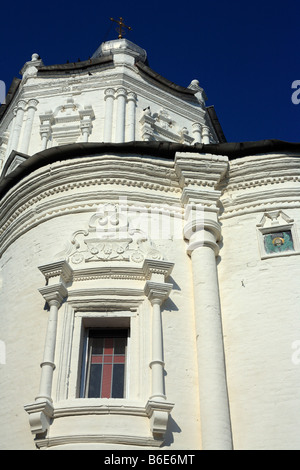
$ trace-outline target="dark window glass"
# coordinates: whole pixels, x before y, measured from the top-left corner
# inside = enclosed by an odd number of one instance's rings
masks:
[[[90,329],[87,340],[87,362],[85,365],[85,396],[89,398],[124,398],[125,376],[125,370],[126,350],[128,330],[122,330]]]

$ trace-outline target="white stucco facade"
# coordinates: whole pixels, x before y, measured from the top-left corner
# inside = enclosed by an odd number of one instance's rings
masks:
[[[91,59],[82,63],[45,66],[37,54],[22,68],[22,81],[14,83],[14,93],[2,109],[0,124],[0,305],[0,358],[1,402],[0,449],[159,449],[164,451],[215,449],[297,449],[300,445],[298,433],[300,358],[300,329],[298,281],[300,268],[299,145],[272,141],[238,144],[226,144],[213,110],[205,107],[205,94],[196,79],[186,89],[166,80],[148,67],[144,50],[129,41],[122,39],[102,44]],[[85,334],[88,329],[126,329],[128,333],[124,398],[87,398],[82,393]]]

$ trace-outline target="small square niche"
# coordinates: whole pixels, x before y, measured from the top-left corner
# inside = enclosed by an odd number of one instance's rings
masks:
[[[281,211],[272,211],[264,214],[259,224],[257,224],[259,244],[261,256],[262,259],[273,257],[300,254],[299,248],[299,244],[296,232],[296,228],[294,224],[294,220]]]

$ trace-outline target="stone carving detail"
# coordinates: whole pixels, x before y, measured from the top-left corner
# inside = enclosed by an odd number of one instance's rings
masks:
[[[40,131],[42,142],[42,149],[46,149],[48,140],[51,136],[56,145],[62,145],[77,142],[80,136],[84,142],[87,142],[92,129],[92,120],[95,118],[93,110],[91,106],[86,106],[83,108],[78,104],[74,102],[73,98],[68,98],[66,103],[56,108],[54,112],[49,111],[40,116],[41,125],[40,127]]]
[[[158,113],[151,114],[150,106],[144,110],[144,114],[140,120],[142,133],[142,138],[144,141],[157,140],[168,140],[186,144],[192,144],[194,138],[190,136],[188,131],[186,127],[180,128],[177,126],[175,121],[171,118],[169,114],[165,109],[161,109]]]
[[[133,226],[127,213],[115,204],[105,204],[102,209],[90,218],[87,230],[79,230],[74,233],[71,241],[66,248],[66,250],[57,256],[63,257],[73,264],[78,265],[85,263],[103,261],[122,261],[136,263],[142,263],[146,258],[160,260],[163,258],[161,254],[143,231]]]

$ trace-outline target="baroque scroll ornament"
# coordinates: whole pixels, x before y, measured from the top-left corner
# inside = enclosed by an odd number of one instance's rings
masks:
[[[117,204],[105,204],[102,209],[95,214],[90,218],[87,230],[77,230],[73,235],[65,250],[57,255],[76,265],[83,263],[102,261],[122,261],[138,263],[142,263],[146,258],[159,260],[163,258],[153,243],[143,231],[134,227],[132,222],[128,216],[127,211],[123,211]]]

